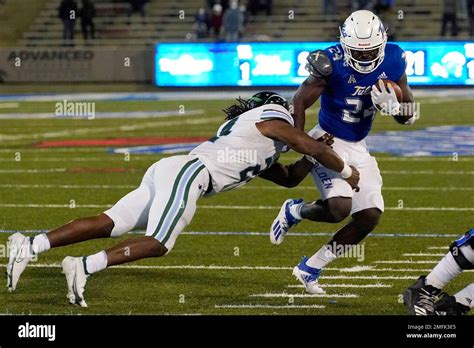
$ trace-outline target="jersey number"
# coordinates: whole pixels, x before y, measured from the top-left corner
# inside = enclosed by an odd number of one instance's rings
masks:
[[[342,121],[349,123],[359,123],[362,117],[374,117],[375,113],[375,109],[373,106],[369,108],[364,110],[361,115],[361,111],[363,106],[362,100],[359,98],[345,98],[346,105],[352,109],[342,109]]]
[[[232,128],[238,119],[238,117],[236,117],[226,122],[220,130],[217,135],[209,139],[208,141],[213,142],[215,142],[219,137],[229,135],[231,132]]]

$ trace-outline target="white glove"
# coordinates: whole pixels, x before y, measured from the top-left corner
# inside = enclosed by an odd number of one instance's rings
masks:
[[[371,94],[371,98],[373,103],[382,113],[387,114],[393,116],[397,116],[400,112],[400,108],[401,106],[398,100],[394,90],[392,86],[389,83],[386,88],[382,80],[378,80],[378,89],[376,85],[372,86]]]

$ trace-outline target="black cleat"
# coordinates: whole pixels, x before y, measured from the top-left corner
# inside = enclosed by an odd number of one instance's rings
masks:
[[[441,290],[430,285],[426,285],[426,276],[420,276],[418,280],[412,285],[405,290],[403,294],[403,299],[405,306],[409,309],[410,314],[420,316],[435,315],[435,303],[438,299],[438,297],[442,292]]]
[[[435,303],[434,309],[435,311],[435,315],[445,316],[458,315],[456,316],[462,315],[466,315],[470,311],[470,307],[469,307],[457,302],[455,297],[447,294],[448,293],[443,293]]]

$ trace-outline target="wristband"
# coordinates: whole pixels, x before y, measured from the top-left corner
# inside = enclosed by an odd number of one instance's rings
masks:
[[[343,170],[340,172],[341,176],[343,179],[347,179],[351,177],[352,175],[352,168],[345,163]]]
[[[310,162],[315,165],[318,163],[313,157],[308,155],[304,155],[304,158]]]

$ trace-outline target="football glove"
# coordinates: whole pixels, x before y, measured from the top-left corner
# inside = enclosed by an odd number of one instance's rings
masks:
[[[378,82],[378,89],[376,85],[372,86],[371,94],[371,98],[373,103],[382,113],[390,115],[395,116],[399,115],[401,106],[398,100],[395,92],[392,86],[389,83],[386,87],[381,79]]]

